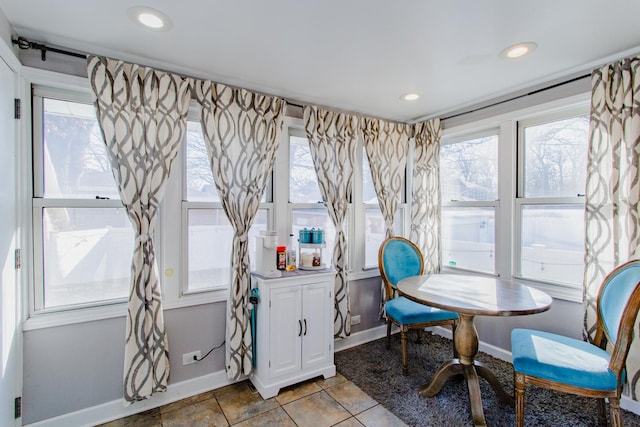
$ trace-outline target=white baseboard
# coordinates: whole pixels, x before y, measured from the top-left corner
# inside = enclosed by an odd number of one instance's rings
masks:
[[[640,402],[634,400],[625,395],[623,395],[621,399],[620,406],[622,408],[628,411],[635,413],[636,415],[640,415]]]
[[[128,416],[164,405],[205,392],[231,384],[235,382],[228,379],[225,371],[219,371],[204,376],[169,385],[167,392],[157,394],[148,399],[125,407],[123,400],[119,399],[99,405],[26,425],[26,427],[77,427],[92,426]],[[382,325],[363,331],[351,334],[348,338],[336,340],[334,346],[336,353],[386,336],[386,325]],[[487,343],[479,342],[479,350],[499,359],[511,363],[512,359],[511,352]],[[624,394],[621,400],[621,407],[640,416],[640,402],[631,399]],[[452,339],[451,330],[443,327],[435,327],[430,331],[447,338]],[[394,327],[392,333],[398,332],[398,328]]]
[[[221,387],[231,384],[235,382],[228,379],[225,371],[219,371],[214,373],[173,384],[169,384],[166,392],[156,394],[146,400],[127,406],[121,398],[102,404],[33,423],[24,425],[30,427],[77,427],[92,426],[132,415]],[[246,379],[242,377],[239,381]]]
[[[349,337],[343,339],[335,340],[334,343],[335,352],[337,352],[351,348],[381,338],[386,337],[386,325],[380,325],[380,326],[351,334]],[[394,333],[398,331],[397,327],[393,326],[392,333]]]

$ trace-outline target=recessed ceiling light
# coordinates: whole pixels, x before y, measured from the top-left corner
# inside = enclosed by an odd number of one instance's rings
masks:
[[[508,59],[513,59],[521,57],[528,54],[532,52],[537,48],[537,44],[533,42],[525,42],[523,43],[519,43],[508,47],[503,50],[500,54],[501,57]]]
[[[132,20],[138,24],[142,25],[146,28],[157,31],[166,31],[170,29],[171,25],[171,21],[167,15],[155,9],[142,6],[136,6],[128,9],[127,13]]]
[[[400,99],[406,101],[413,101],[419,99],[419,94],[415,93],[408,93],[401,96]]]

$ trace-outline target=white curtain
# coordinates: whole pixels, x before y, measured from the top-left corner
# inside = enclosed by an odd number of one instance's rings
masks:
[[[393,226],[398,206],[401,202],[401,196],[403,189],[409,144],[413,126],[406,124],[370,118],[364,118],[360,121],[363,135],[363,142],[369,163],[373,182],[381,212],[385,222],[386,239],[394,235]],[[386,302],[386,293],[383,281],[381,287],[380,315],[384,317],[384,306]]]
[[[283,124],[286,102],[279,98],[257,94],[249,91],[207,81],[197,81],[196,86],[196,96],[202,107],[201,120],[214,180],[225,212],[234,230],[232,249],[230,289],[227,304],[226,351],[226,366],[228,378],[235,379],[250,373],[252,368],[253,350],[251,334],[249,301],[250,289],[249,249],[248,233],[256,215],[263,194],[271,174]]]
[[[344,230],[344,222],[352,192],[358,128],[358,120],[355,115],[334,112],[321,109],[314,106],[304,106],[304,113],[305,130],[309,141],[310,149],[318,179],[321,194],[327,206],[328,213],[335,227],[336,234],[332,265],[336,272],[334,322],[334,336],[344,338],[350,335],[351,320],[347,274],[347,245]]]
[[[584,335],[588,339],[592,339],[596,328],[596,300],[601,283],[605,276],[618,265],[640,256],[640,57],[633,57],[603,66],[592,73],[592,88],[589,147],[586,188],[584,305],[585,315]],[[640,389],[640,342],[636,339],[632,344],[627,361],[627,376],[630,386],[627,391],[634,400],[638,400]]]
[[[415,124],[414,138],[415,142],[411,216],[411,227],[410,238],[422,251],[424,258],[425,273],[438,273],[440,269],[440,252],[441,204],[439,167],[441,122],[439,118],[435,118],[428,121]]]
[[[169,374],[168,345],[164,326],[160,284],[152,239],[157,213],[171,168],[185,135],[191,80],[149,68],[96,56],[88,56],[88,74],[100,126],[122,202],[134,227],[136,239],[133,252],[131,286],[126,323],[124,382],[124,400],[129,403],[145,399],[155,393],[166,391]]]

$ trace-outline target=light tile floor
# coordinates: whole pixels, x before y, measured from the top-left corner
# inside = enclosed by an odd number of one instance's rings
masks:
[[[371,427],[406,426],[402,421],[341,375],[326,379],[316,379],[282,389],[276,397],[264,400],[252,386],[248,380],[211,391],[138,414],[104,424],[100,427],[140,426],[145,427],[168,427],[231,426],[246,427],[269,426],[327,427],[331,426],[348,427]]]

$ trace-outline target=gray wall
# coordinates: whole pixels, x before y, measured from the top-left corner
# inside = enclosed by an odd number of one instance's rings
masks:
[[[7,46],[12,47],[12,43],[11,38],[13,29],[11,25],[4,14],[0,8],[0,38],[4,41]],[[16,53],[15,48],[13,53]]]
[[[23,423],[27,424],[122,398],[124,353],[125,317],[26,331],[24,337]],[[202,362],[182,367],[182,354],[198,350],[204,355],[208,350],[222,343],[225,333],[225,302],[164,311],[165,324],[169,339],[169,352],[171,367],[170,384],[224,370],[224,348],[216,350]]]
[[[574,338],[581,339],[582,323],[583,314],[582,309],[582,304],[562,300],[554,299],[550,311],[532,315],[509,317],[497,317],[477,316],[475,322],[480,340],[485,343],[510,351],[511,345],[510,336],[512,328],[523,328],[538,329],[569,336]]]

